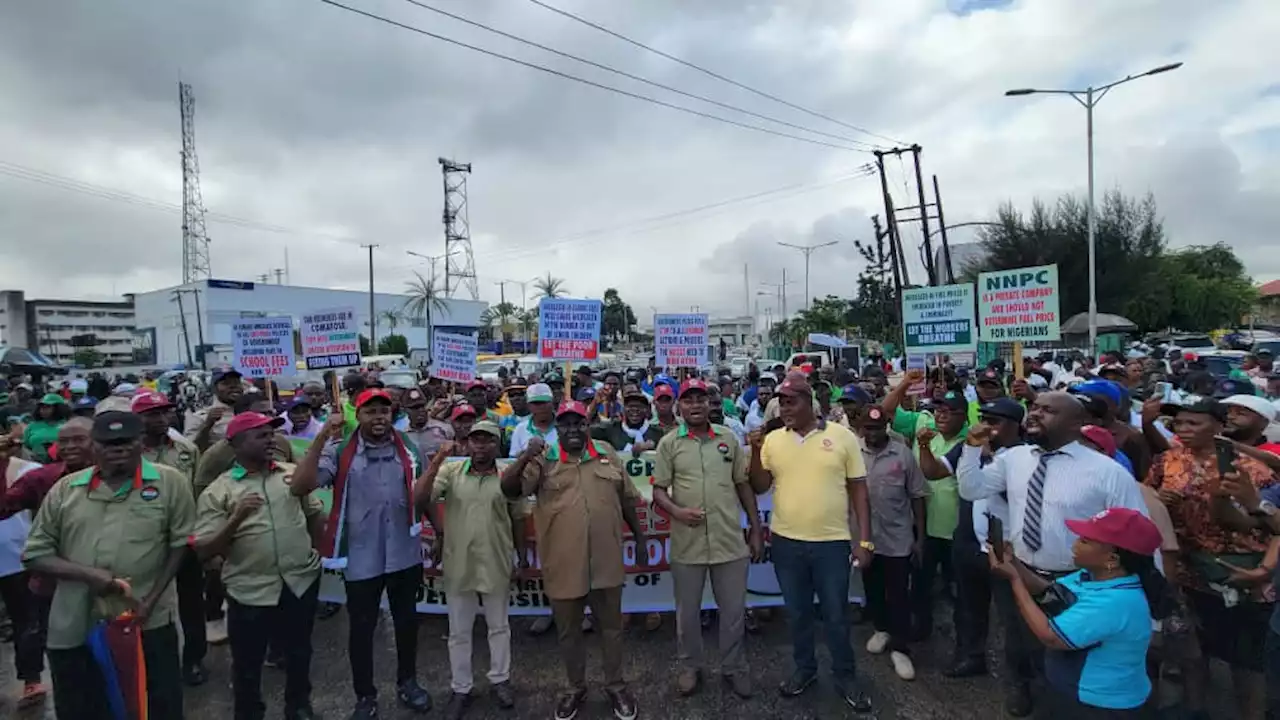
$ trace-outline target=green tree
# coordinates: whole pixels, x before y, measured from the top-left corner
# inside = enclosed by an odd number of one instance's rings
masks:
[[[864,260],[865,264],[857,279],[857,296],[849,305],[848,319],[849,329],[854,330],[858,336],[883,341],[891,341],[901,337],[901,330],[897,320],[897,300],[892,281],[891,259],[886,253],[885,237],[878,238],[874,247],[855,240],[855,245]]]
[[[75,350],[72,355],[72,364],[87,368],[92,368],[101,366],[105,359],[104,355],[96,349],[91,347],[83,347]]]
[[[602,334],[616,342],[629,336],[636,323],[636,318],[629,304],[622,301],[616,289],[607,288],[603,297]]]
[[[535,290],[534,298],[540,298],[544,297],[553,298],[558,298],[567,295],[568,291],[564,279],[553,277],[549,271],[546,276],[534,280],[533,286]]]
[[[385,323],[390,329],[390,334],[394,335],[398,324],[404,319],[403,312],[396,310],[390,309],[380,312],[378,315],[380,323]]]
[[[448,307],[445,297],[445,291],[442,284],[438,284],[434,275],[430,278],[425,278],[415,270],[413,279],[406,282],[406,293],[407,298],[403,306],[404,313],[410,318],[423,320],[427,335],[429,348],[433,338],[433,326],[432,319],[433,313],[438,315],[447,311]]]
[[[362,357],[366,357],[372,355],[370,344],[368,337],[363,334],[361,334],[358,339],[359,339],[360,350]]]
[[[409,352],[408,342],[405,336],[397,334],[392,334],[379,339],[378,344],[378,355],[397,354],[408,356]]]

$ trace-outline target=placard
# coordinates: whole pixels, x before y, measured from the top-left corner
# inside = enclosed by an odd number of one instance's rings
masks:
[[[339,308],[329,310],[317,311],[303,315],[300,327],[302,347],[307,370],[322,370],[358,366],[361,360],[359,333],[354,308]]]
[[[476,336],[442,331],[437,329],[433,331],[432,354],[433,362],[430,369],[430,376],[444,380],[462,383],[470,382],[477,377],[477,360],[478,344]]]
[[[296,375],[295,355],[293,340],[293,322],[291,317],[273,317],[235,320],[232,324],[234,367],[246,378],[276,378]]]
[[[708,314],[656,314],[654,318],[655,364],[660,367],[698,367],[708,364]]]
[[[1060,339],[1060,300],[1057,264],[981,273],[978,282],[979,295],[978,310],[980,325],[979,339],[988,342],[1022,342],[1055,341]]]
[[[972,284],[956,284],[943,286],[902,289],[903,303],[904,342],[906,354],[976,352],[978,338],[975,329],[975,313]]]
[[[602,311],[602,303],[598,300],[543,298],[539,304],[539,355],[540,359],[568,361],[594,360],[598,358]]]

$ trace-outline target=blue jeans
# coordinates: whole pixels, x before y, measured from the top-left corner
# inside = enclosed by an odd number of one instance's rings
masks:
[[[828,649],[831,655],[833,675],[839,680],[853,680],[857,674],[850,636],[848,607],[851,543],[847,541],[812,542],[792,540],[775,534],[771,540],[771,556],[786,608],[789,629],[793,644],[793,660],[797,670],[808,678],[817,674],[815,650],[814,625],[815,616],[814,601],[815,594],[823,621]]]

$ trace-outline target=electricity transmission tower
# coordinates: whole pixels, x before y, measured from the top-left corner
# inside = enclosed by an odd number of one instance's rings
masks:
[[[443,219],[445,238],[445,292],[448,297],[453,297],[459,288],[464,285],[472,300],[478,300],[478,286],[469,227],[466,180],[471,171],[471,163],[458,163],[442,157],[438,159],[442,169],[444,196]]]
[[[211,277],[209,242],[206,230],[205,214],[199,182],[199,166],[195,145],[194,118],[194,96],[190,84],[179,82],[179,91],[182,140],[183,212],[182,221],[183,243],[183,284]]]

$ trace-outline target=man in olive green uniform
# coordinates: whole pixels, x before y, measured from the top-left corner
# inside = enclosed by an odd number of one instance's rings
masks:
[[[183,638],[182,663],[183,679],[190,686],[202,685],[208,679],[203,663],[211,636],[215,642],[226,642],[225,627],[206,628],[205,585],[204,571],[200,561],[193,552],[180,569],[175,581]],[[143,459],[157,465],[163,465],[179,470],[193,485],[200,454],[194,443],[170,432],[169,415],[174,406],[167,396],[154,391],[144,390],[133,396],[130,409],[141,418],[143,423]]]
[[[32,527],[23,557],[28,570],[58,579],[50,615],[47,646],[57,717],[79,720],[107,720],[111,715],[101,676],[86,642],[94,623],[132,610],[143,630],[141,641],[146,664],[149,717],[181,720],[183,712],[176,620],[176,597],[170,583],[190,552],[195,514],[189,479],[176,470],[142,460],[142,420],[133,413],[109,412],[96,416],[91,434],[97,465],[61,478],[46,497]]]
[[[525,515],[523,498],[507,499],[502,490],[496,461],[501,445],[501,429],[491,421],[483,420],[474,425],[466,441],[470,456],[467,460],[449,460],[453,447],[448,441],[437,452],[426,472],[415,483],[414,501],[430,522],[436,534],[431,561],[443,574],[443,584],[448,598],[450,663],[452,696],[445,713],[447,720],[461,720],[470,704],[473,685],[472,662],[472,639],[475,617],[482,603],[488,632],[491,691],[501,707],[512,708],[515,700],[509,683],[511,658],[508,612],[510,587],[516,565],[528,567],[524,539]],[[439,506],[442,502],[448,530],[441,521]]]
[[[223,556],[222,576],[228,600],[228,621],[231,643],[236,720],[262,720],[266,709],[261,696],[261,674],[269,640],[277,643],[285,658],[285,720],[310,720],[315,717],[310,704],[311,686],[309,675],[312,647],[311,636],[316,612],[321,564],[312,540],[321,534],[325,518],[322,504],[314,496],[294,497],[289,488],[293,467],[276,463],[270,456],[275,432],[284,419],[251,412],[235,415],[225,431],[237,458],[232,468],[222,474],[199,496],[198,551],[203,558]]]
[[[616,719],[631,720],[637,716],[637,705],[622,676],[622,595],[624,582],[623,525],[630,527],[635,539],[637,565],[642,568],[649,566],[645,534],[636,513],[637,492],[615,451],[606,443],[588,441],[587,409],[580,401],[561,404],[556,418],[557,444],[547,449],[541,438],[532,438],[523,453],[502,473],[502,488],[508,499],[536,495],[534,514],[544,589],[551,603],[570,690],[559,699],[555,715],[558,720],[569,720],[576,717],[586,696],[585,669],[586,657],[581,620],[588,604],[601,630],[603,665],[606,687]]]
[[[194,481],[194,491],[197,498],[216,478],[233,467],[235,463],[235,453],[229,442],[224,438],[210,445],[202,453]],[[264,394],[254,392],[244,395],[236,401],[233,410],[236,415],[252,412],[267,415],[275,414],[270,401]],[[272,436],[271,452],[273,460],[284,463],[294,463],[296,459],[292,445],[286,436],[278,432]]]
[[[704,586],[709,575],[719,613],[721,673],[735,693],[744,699],[752,694],[743,649],[746,585],[750,557],[761,558],[763,543],[755,495],[747,480],[747,456],[728,427],[709,423],[709,390],[705,381],[687,380],[681,388],[679,403],[682,425],[659,441],[654,470],[654,503],[671,516],[670,565],[674,585],[679,662],[681,667],[676,690],[687,697],[698,690],[703,657],[700,615]],[[740,518],[744,511],[751,529],[745,541]]]
[[[212,371],[210,378],[214,392],[214,399],[210,407],[187,413],[184,424],[185,436],[204,452],[214,443],[225,438],[225,430],[233,415],[233,405],[244,395],[244,386],[241,374],[233,368],[220,368]]]

